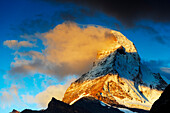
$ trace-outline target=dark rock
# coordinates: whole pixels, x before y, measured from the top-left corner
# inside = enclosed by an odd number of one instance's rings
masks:
[[[42,110],[38,111],[26,109],[21,112],[22,113],[92,113],[87,111],[88,110],[83,109],[83,110],[75,106],[72,106],[61,101],[55,99],[55,98],[51,98],[53,99],[49,102],[48,107],[46,110]]]
[[[118,109],[115,107],[129,109],[130,111],[140,113],[149,113],[149,111],[141,109],[133,108],[129,108],[125,106],[120,105],[116,106],[118,105],[115,106],[115,105],[111,107],[111,106],[109,107],[108,105],[104,106],[101,105],[101,102],[93,97],[84,97],[82,98],[73,104],[73,106],[80,107],[81,109],[85,109],[93,113],[124,113],[122,112]]]
[[[21,112],[22,113],[124,113],[122,112],[116,108],[114,108],[107,106],[102,106],[99,100],[94,99],[96,98],[90,97],[83,97],[83,98],[79,100],[72,105],[67,104],[61,101],[57,100],[54,98],[49,102],[48,107],[46,110],[42,110],[38,111],[26,109]]]
[[[122,46],[118,48],[117,51],[118,53],[126,55],[124,54],[126,54],[125,50],[126,49]]]
[[[20,112],[14,109],[13,110],[13,111],[9,113],[20,113]]]
[[[52,98],[52,99],[48,105],[48,107],[45,111],[44,113],[91,113],[86,110],[83,110],[77,107],[73,106],[72,106],[61,101],[57,100],[54,98]]]
[[[20,113],[44,113],[44,112],[40,110],[40,111],[33,110],[27,109],[24,110]]]
[[[161,94],[160,98],[156,101],[154,103],[151,108],[150,113],[170,113],[170,85],[168,85],[165,89],[163,93]]]
[[[86,109],[87,110],[93,113],[124,113],[122,112],[116,108],[110,107],[106,105],[107,106],[102,106],[99,100],[98,100],[93,97],[84,97],[82,98],[73,104],[73,106],[78,107],[79,107],[84,110]]]

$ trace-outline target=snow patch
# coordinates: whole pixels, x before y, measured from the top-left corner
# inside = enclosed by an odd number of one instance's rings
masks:
[[[124,105],[128,107],[135,108],[147,109],[151,109],[149,108],[153,105],[151,103],[147,102],[142,103],[139,101],[132,99],[134,100],[131,100],[128,98],[121,99],[114,96],[114,97],[119,104]]]
[[[86,94],[84,93],[82,94],[76,99],[71,102],[70,105],[74,104],[75,102],[84,97],[89,96],[89,94]]]
[[[106,104],[101,101],[100,100],[100,104],[103,106],[106,106]]]
[[[109,108],[112,107],[112,106],[108,104],[101,101],[99,102],[103,105],[101,106],[108,106]]]
[[[134,112],[128,109],[124,108],[118,108],[119,110],[125,113],[136,113],[138,112]]]

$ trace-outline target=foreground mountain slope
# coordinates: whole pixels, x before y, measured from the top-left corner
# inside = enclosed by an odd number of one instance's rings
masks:
[[[74,103],[73,105],[76,106],[80,107],[84,109],[88,109],[88,111],[90,111],[94,113],[119,113],[120,111],[124,113],[124,112],[131,113],[135,112],[136,113],[136,112],[139,113],[148,113],[150,112],[145,110],[139,109],[129,108],[121,105],[115,106],[111,106],[107,104],[103,103],[105,102],[100,101],[93,97],[87,96],[85,97],[83,97]]]
[[[130,41],[123,35],[119,32],[115,31],[111,31],[110,35],[113,39],[113,44],[109,46],[107,50],[101,50],[97,55],[97,60],[93,63],[94,65],[90,71],[82,75],[79,79],[72,83],[65,93],[63,101],[69,104],[72,104],[81,98],[87,96],[91,96],[107,104],[111,105],[124,105],[128,107],[136,108],[140,108],[144,109],[149,110],[152,104],[161,94],[167,85],[167,83],[163,80],[159,74],[153,73],[144,65],[141,63],[140,58],[134,45],[131,41]]]
[[[32,110],[26,109],[21,112],[22,113],[125,113],[123,112],[128,113],[149,113],[149,111],[144,110],[140,109],[128,108],[124,106],[114,106],[114,107],[104,103],[103,102],[96,99],[94,97],[86,96],[87,97],[83,97],[77,101],[72,105],[67,104],[61,101],[57,100],[54,98],[49,102],[48,107],[47,109],[36,111],[38,110]],[[10,113],[21,113],[19,112],[14,112],[17,110],[12,110],[14,111]]]
[[[47,109],[38,111],[30,110],[26,109],[20,113],[93,113],[86,110],[87,109],[82,109],[78,107],[69,105],[61,101],[55,99],[55,98],[51,98],[53,99],[49,102],[48,107]]]
[[[85,97],[87,98],[83,98],[76,102],[75,104],[71,105],[65,103],[61,101],[57,100],[54,98],[49,102],[48,107],[47,109],[38,111],[33,110],[29,110],[27,109],[21,112],[22,113],[123,113],[123,112],[116,108],[111,108],[105,105],[105,106],[102,105],[100,101],[95,99],[96,98],[90,97]]]
[[[161,95],[159,99],[157,101],[156,100],[152,106],[152,109],[151,107],[150,113],[170,113],[170,86],[169,84]]]

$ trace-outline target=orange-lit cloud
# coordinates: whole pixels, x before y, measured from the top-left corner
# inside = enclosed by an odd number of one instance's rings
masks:
[[[72,74],[80,75],[86,72],[92,67],[92,63],[95,59],[98,51],[104,49],[114,41],[111,39],[109,34],[111,30],[100,26],[96,26],[90,25],[89,26],[77,25],[76,23],[66,22],[65,23],[57,25],[56,27],[48,32],[40,34],[38,38],[42,40],[44,45],[45,45],[45,49],[40,52],[35,51],[23,52],[18,52],[17,51],[16,56],[21,56],[15,58],[15,62],[12,63],[11,66],[10,74],[15,74],[17,75],[22,74],[24,75],[32,73],[43,73],[51,75],[56,75],[61,78],[62,78],[68,75],[74,75]],[[31,60],[28,60],[24,58],[29,56]]]
[[[22,41],[18,42],[18,40],[6,40],[6,42],[5,40],[3,44],[5,44],[3,45],[10,47],[8,48],[14,49],[22,47],[31,47],[35,46],[35,45],[27,41]]]

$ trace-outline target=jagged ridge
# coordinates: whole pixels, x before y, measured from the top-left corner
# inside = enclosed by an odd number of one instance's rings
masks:
[[[101,105],[101,102],[92,97],[86,97],[82,98],[72,105],[67,104],[61,101],[57,100],[54,98],[49,102],[48,107],[48,108],[44,110],[40,110],[38,111],[26,109],[21,112],[22,113],[107,113],[105,112],[110,113],[124,113],[119,110],[120,109],[115,108],[111,108],[106,105],[105,106]],[[14,110],[10,113],[21,113],[19,112],[14,112],[17,110]]]

